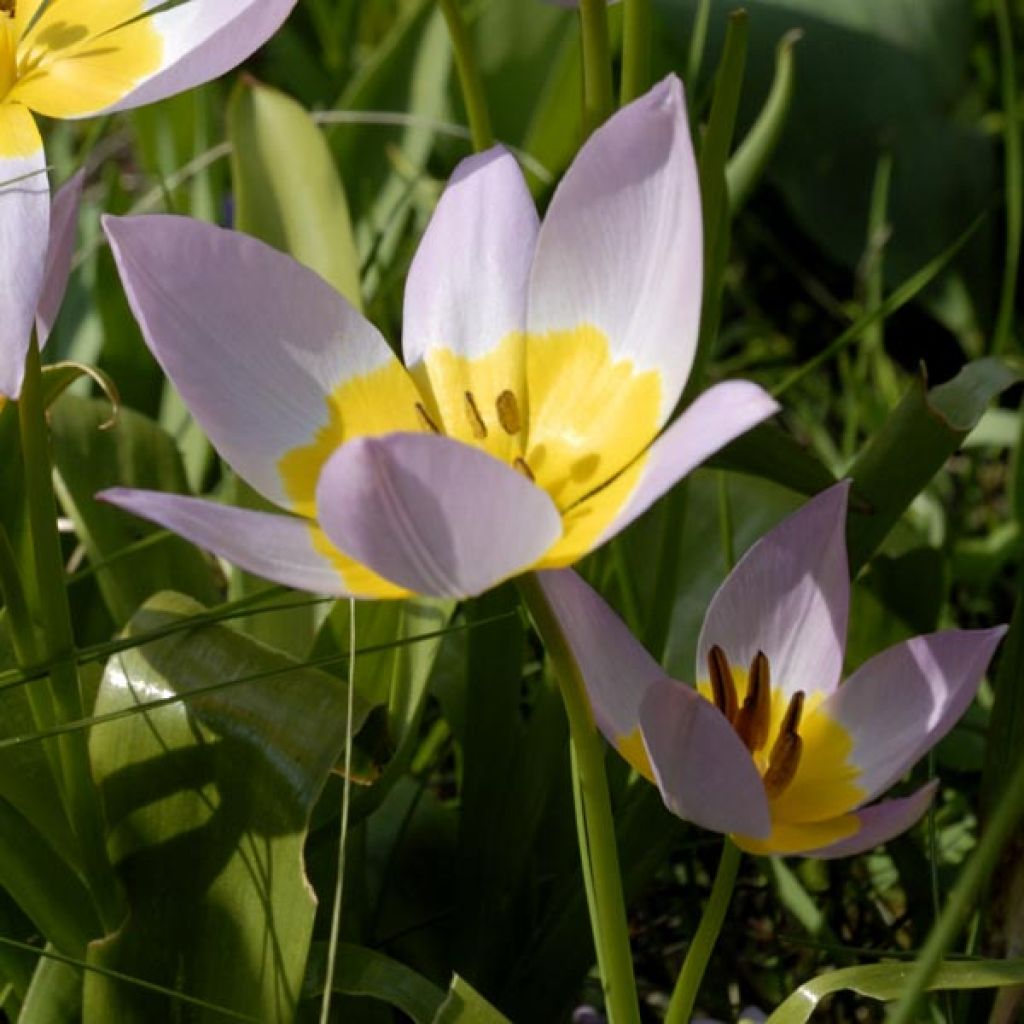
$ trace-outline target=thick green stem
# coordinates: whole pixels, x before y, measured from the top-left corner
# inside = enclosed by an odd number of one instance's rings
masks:
[[[742,856],[741,850],[726,836],[710,897],[688,951],[673,993],[665,1019],[665,1024],[688,1024],[707,965],[721,929],[731,898]]]
[[[624,0],[623,27],[622,76],[620,91],[621,104],[625,105],[646,92],[650,84],[652,13],[651,0]]]
[[[455,61],[469,124],[474,150],[480,153],[495,144],[483,83],[475,57],[471,38],[459,6],[459,0],[438,0],[446,21],[454,52]]]
[[[609,33],[606,0],[579,0],[583,56],[583,110],[584,132],[587,137],[608,118],[613,111],[614,101]]]
[[[33,543],[39,620],[42,626],[42,658],[50,665],[49,678],[54,711],[59,721],[79,721],[84,715],[57,522],[57,512],[52,480],[48,430],[43,399],[41,363],[37,344],[33,341],[28,354],[19,411],[27,507]],[[107,854],[99,796],[91,775],[86,734],[78,730],[62,735],[59,741],[60,760],[68,815],[80,844],[82,859],[102,924],[110,932],[120,925],[122,918],[120,892]]]
[[[579,668],[559,623],[535,577],[528,574],[519,580],[521,594],[553,665],[568,718],[575,776],[579,802],[578,833],[584,872],[590,867],[589,903],[608,1016],[611,1024],[639,1024],[640,1020],[614,826],[604,760],[605,748],[596,727]]]

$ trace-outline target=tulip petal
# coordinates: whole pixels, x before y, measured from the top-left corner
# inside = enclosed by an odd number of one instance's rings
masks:
[[[479,440],[466,413],[465,394],[471,392],[493,443],[501,439],[519,455],[522,444],[502,429],[495,412],[498,395],[510,390],[525,407],[523,340],[526,318],[527,286],[539,224],[535,207],[515,157],[499,146],[461,162],[443,194],[412,262],[405,289],[403,349],[407,367],[418,374],[424,395],[429,396],[436,419],[448,435],[471,444]]]
[[[277,583],[303,590],[330,595],[372,598],[406,596],[403,592],[330,549],[313,523],[296,517],[239,508],[181,495],[113,487],[97,495],[98,499],[158,524],[247,571]]]
[[[850,760],[861,770],[857,782],[868,801],[889,787],[952,728],[972,701],[991,658],[1005,631],[1005,626],[991,629],[966,631],[952,630],[914,638],[896,645],[868,660],[822,704],[821,711],[845,729],[854,742]]]
[[[544,367],[541,387],[533,375],[534,348],[543,349],[545,337],[588,327],[606,337],[613,363],[627,361],[637,373],[655,371],[660,380],[652,434],[640,438],[619,466],[609,467],[607,479],[648,445],[674,408],[692,366],[699,324],[702,283],[702,237],[699,189],[681,82],[672,75],[609,119],[585,144],[556,191],[541,228],[530,285],[528,324],[531,338],[527,358],[530,394],[530,445],[560,436],[564,422],[575,422],[572,405],[586,396],[562,386],[558,375]],[[566,362],[566,373],[573,373],[572,360]]]
[[[24,104],[48,116],[64,118],[87,116],[146,105],[216,78],[245,60],[279,28],[294,6],[296,0],[188,0],[167,9],[166,0],[107,0],[102,4],[87,4],[79,0],[52,0],[21,43],[37,55],[34,72],[17,83],[13,94]]]
[[[50,216],[50,193],[42,141],[29,111],[14,102],[0,102],[0,311],[0,397],[17,398],[20,392],[32,327],[45,273]]]
[[[363,434],[417,428],[417,390],[377,330],[316,274],[257,240],[182,217],[104,218],[104,224],[132,308],[151,350],[218,451],[238,473],[271,501],[312,516],[316,479],[329,454],[346,439]]]
[[[60,310],[68,283],[74,251],[82,190],[85,174],[80,170],[55,194],[51,210],[49,240],[43,288],[39,300],[36,313],[36,326],[40,347],[44,345]]]
[[[856,812],[854,816],[858,819],[858,829],[855,834],[824,847],[807,851],[803,856],[827,859],[850,856],[866,852],[911,828],[926,812],[938,788],[938,780],[934,780],[907,797],[880,802]]]
[[[653,782],[654,778],[639,732],[640,706],[650,686],[664,677],[664,672],[597,592],[572,570],[538,572],[536,577],[557,619],[582,675],[598,727],[606,738],[635,769]]]
[[[678,816],[706,828],[723,833],[740,833],[756,837],[767,836],[771,830],[769,807],[763,784],[749,752],[727,720],[716,707],[684,684],[663,677],[649,687],[641,705],[640,716],[642,734],[659,789],[667,807]]]
[[[398,433],[376,438],[363,438],[347,443],[333,455],[324,468],[317,491],[318,518],[327,536],[339,549],[399,585],[424,595],[458,598],[475,595],[535,563],[561,534],[560,516],[548,496],[518,472],[482,451],[442,436]]]
[[[816,496],[754,544],[741,559],[712,598],[698,639],[698,677],[705,678],[708,652],[714,644],[721,647],[732,664],[746,670],[759,650],[769,657],[773,685],[788,697],[797,691],[830,693],[838,684],[843,660],[849,601],[849,579],[845,540],[845,517],[849,484],[844,481]]]
[[[777,403],[757,385],[744,381],[729,381],[718,384],[702,394],[651,446],[644,454],[608,485],[565,513],[565,538],[544,559],[543,568],[555,568],[569,565],[625,528],[681,479],[726,444],[779,410]]]

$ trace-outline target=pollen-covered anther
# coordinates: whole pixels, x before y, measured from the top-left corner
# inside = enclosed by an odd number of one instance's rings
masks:
[[[768,767],[763,777],[764,787],[769,798],[773,798],[781,794],[791,783],[799,766],[803,743],[798,731],[804,702],[804,691],[798,691],[791,699],[770,754]]]
[[[521,457],[517,457],[513,463],[513,467],[530,481],[535,483],[535,477],[527,462]]]
[[[743,742],[751,752],[759,751],[767,744],[770,728],[771,708],[770,669],[768,659],[760,650],[755,656],[750,666],[747,695],[735,718],[734,727]]]
[[[496,409],[499,422],[503,430],[510,435],[518,434],[521,429],[522,423],[518,403],[514,393],[510,390],[503,390],[496,399]]]
[[[13,18],[16,13],[16,0],[0,0],[0,14],[5,14]]]
[[[487,429],[479,410],[474,397],[470,391],[465,391],[464,395],[465,411],[474,437],[479,440],[484,440],[487,436]]]
[[[738,700],[735,682],[727,657],[721,647],[713,645],[708,653],[707,660],[714,703],[730,723],[735,722],[738,709]]]
[[[439,435],[443,432],[432,418],[423,404],[417,401],[415,408],[418,420],[425,429],[435,434]]]

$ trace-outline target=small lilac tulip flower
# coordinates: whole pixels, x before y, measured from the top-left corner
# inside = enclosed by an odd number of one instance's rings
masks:
[[[845,537],[847,482],[823,491],[752,546],[713,596],[699,636],[695,689],[668,677],[600,597],[573,572],[542,573],[538,576],[580,665],[597,723],[606,737],[638,772],[657,785],[668,808],[681,818],[729,836],[750,853],[837,857],[863,852],[906,830],[924,814],[937,788],[934,781],[908,797],[873,803],[952,728],[971,703],[1005,627],[968,631],[950,630],[913,638],[873,656],[840,685],[850,592]]]
[[[50,204],[44,147],[33,115],[72,120],[132,108],[170,96],[217,77],[245,59],[274,33],[294,6],[295,0],[195,0],[171,6],[163,0],[3,0],[0,4],[0,310],[0,396],[18,398],[32,326],[45,276]]]
[[[176,532],[258,576],[315,592],[369,598],[398,598],[412,592],[454,598],[475,595],[525,570],[568,566],[624,528],[695,465],[778,409],[764,390],[746,381],[723,382],[704,393],[664,431],[693,363],[700,317],[702,241],[698,184],[681,84],[672,76],[613,117],[588,140],[557,190],[542,225],[516,160],[500,147],[467,159],[457,168],[423,237],[407,278],[401,364],[374,326],[314,273],[252,238],[185,219],[168,217],[107,218],[105,225],[129,300],[149,346],[218,451],[240,476],[289,515],[248,511],[175,495],[113,489],[101,497]]]

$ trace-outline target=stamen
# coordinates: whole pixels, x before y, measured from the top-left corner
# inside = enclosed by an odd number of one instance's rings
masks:
[[[474,437],[481,440],[487,437],[487,428],[482,418],[474,398],[470,391],[466,391],[464,394],[466,413]]]
[[[425,429],[439,436],[442,432],[436,423],[430,416],[425,407],[422,403],[416,402],[415,407],[418,418]]]
[[[500,424],[507,434],[514,435],[520,431],[522,425],[517,401],[513,392],[509,390],[504,390],[499,395],[496,401],[496,409]]]
[[[756,752],[764,747],[769,736],[771,699],[770,684],[770,669],[767,657],[760,651],[755,655],[750,668],[747,695],[734,723],[735,730],[749,750]]]
[[[517,457],[513,464],[514,468],[532,482],[535,482],[535,478],[533,473],[529,466],[523,458]]]
[[[798,691],[791,699],[769,758],[769,765],[763,779],[767,795],[771,798],[778,796],[790,785],[798,769],[802,753],[802,740],[798,733],[804,700],[804,691]]]
[[[708,653],[707,660],[714,702],[716,706],[731,723],[735,720],[738,708],[738,700],[736,688],[730,665],[724,652],[719,646],[713,645]]]
[[[0,13],[4,13],[13,18],[16,13],[16,0],[0,0]]]

